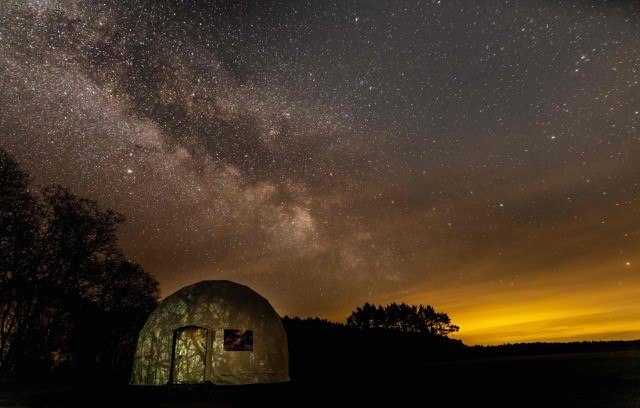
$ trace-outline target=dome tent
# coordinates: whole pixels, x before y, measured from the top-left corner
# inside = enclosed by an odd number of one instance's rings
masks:
[[[224,280],[210,280],[197,283],[183,288],[161,301],[157,308],[152,312],[140,333],[134,360],[132,384],[141,385],[155,385],[211,382],[215,384],[243,384],[281,382],[289,381],[287,340],[280,317],[267,300],[246,286]]]

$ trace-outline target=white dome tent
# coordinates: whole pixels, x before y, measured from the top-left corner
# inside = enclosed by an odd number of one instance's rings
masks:
[[[152,313],[140,333],[134,360],[132,384],[139,385],[187,384],[210,382],[221,385],[283,382],[289,380],[287,340],[280,317],[267,300],[246,286],[225,280],[200,282],[183,288],[164,299]]]

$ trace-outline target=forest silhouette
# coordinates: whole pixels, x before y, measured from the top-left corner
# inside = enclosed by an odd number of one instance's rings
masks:
[[[31,178],[6,151],[0,149],[0,373],[7,378],[31,378],[54,373],[66,373],[81,377],[87,373],[118,376],[127,375],[138,332],[148,315],[156,305],[159,295],[158,282],[138,265],[128,260],[117,245],[116,230],[125,220],[122,214],[100,208],[95,201],[80,197],[60,185],[39,189],[34,187]]]

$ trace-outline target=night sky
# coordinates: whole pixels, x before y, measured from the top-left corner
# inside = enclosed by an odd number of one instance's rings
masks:
[[[4,0],[0,5],[0,143],[43,185],[58,183],[128,216],[119,239],[128,256],[160,280],[163,296],[202,279],[229,279],[248,285],[267,297],[282,315],[318,316],[340,321],[364,301],[428,303],[448,313],[461,330],[457,337],[470,344],[547,340],[640,339],[640,7],[633,1],[279,1],[77,0]]]

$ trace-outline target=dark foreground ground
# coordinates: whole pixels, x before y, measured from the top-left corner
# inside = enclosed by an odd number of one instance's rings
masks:
[[[285,384],[233,387],[202,386],[189,388],[183,387],[80,386],[45,386],[4,389],[0,394],[0,407],[48,406],[101,407],[191,407],[352,406],[441,406],[490,407],[494,406],[531,407],[561,406],[566,407],[640,407],[640,351],[619,351],[613,352],[474,358],[449,362],[414,364],[408,362],[390,367],[379,367],[361,372],[353,368],[349,370],[336,366]]]

